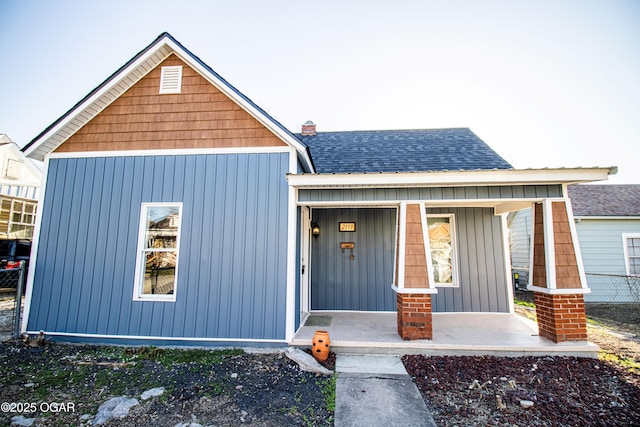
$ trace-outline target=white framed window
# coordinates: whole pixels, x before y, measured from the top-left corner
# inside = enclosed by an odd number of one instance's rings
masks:
[[[432,268],[435,286],[440,287],[459,287],[457,267],[458,262],[456,242],[455,223],[455,218],[454,214],[427,214],[427,224]]]
[[[2,197],[0,209],[0,224],[7,223],[7,238],[32,238],[34,229],[37,210],[37,203],[35,203],[24,200]]]
[[[626,233],[622,235],[624,252],[626,271],[626,275],[640,275],[640,233],[626,234]]]
[[[22,167],[22,163],[21,161],[9,158],[7,161],[7,164],[5,172],[5,178],[12,179],[16,180],[21,178]]]
[[[138,244],[135,282],[134,287],[134,300],[161,301],[175,302],[176,298],[176,289],[178,273],[178,262],[182,209],[182,203],[143,203],[141,209]]]

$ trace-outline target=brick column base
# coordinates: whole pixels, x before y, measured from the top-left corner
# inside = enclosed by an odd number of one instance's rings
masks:
[[[585,313],[584,298],[582,294],[559,295],[555,294],[547,294],[535,292],[535,300],[537,319],[539,330],[539,335],[556,343],[568,341],[587,341],[586,315]]]
[[[397,293],[397,314],[398,332],[403,340],[433,339],[432,322],[432,315],[431,294],[405,294]]]

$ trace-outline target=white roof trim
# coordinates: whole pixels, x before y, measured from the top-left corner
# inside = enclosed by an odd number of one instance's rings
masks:
[[[636,215],[632,216],[613,216],[615,215],[607,216],[600,215],[598,216],[576,215],[573,216],[574,219],[585,220],[640,220],[640,216]]]
[[[295,148],[310,170],[314,170],[313,165],[305,147],[300,141],[283,130],[270,118],[236,93],[228,84],[213,74],[166,33],[130,64],[108,80],[102,87],[67,114],[54,126],[35,140],[25,151],[26,156],[39,160],[44,160],[45,156],[54,150],[78,130],[102,111],[123,93],[131,87],[173,53],[177,56],[228,97],[235,102],[285,143]]]
[[[616,167],[595,167],[589,168],[531,169],[525,169],[454,171],[383,173],[337,174],[313,174],[287,175],[289,186],[300,188],[321,188],[362,187],[373,188],[378,187],[453,186],[515,185],[544,185],[568,183],[580,183],[607,180],[609,175],[617,171]]]

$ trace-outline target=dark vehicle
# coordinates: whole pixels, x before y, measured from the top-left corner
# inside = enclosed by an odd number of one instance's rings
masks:
[[[0,240],[0,269],[18,269],[20,266],[20,261],[25,261],[25,268],[28,267],[31,249],[31,241],[19,239],[13,240]]]

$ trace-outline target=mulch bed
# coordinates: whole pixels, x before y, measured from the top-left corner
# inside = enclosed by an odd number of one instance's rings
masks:
[[[488,357],[445,357],[403,356],[403,362],[408,372],[413,377],[435,420],[439,426],[483,425],[488,426],[601,426],[605,427],[640,425],[640,375],[630,373],[609,363],[594,359],[557,357],[532,357],[510,358]],[[534,406],[526,410],[520,405],[522,400],[532,401]],[[498,399],[504,406],[500,410]]]

